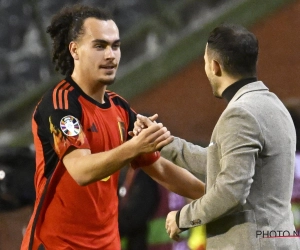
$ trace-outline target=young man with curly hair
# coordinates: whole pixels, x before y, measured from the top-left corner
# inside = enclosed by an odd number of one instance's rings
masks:
[[[132,130],[136,119],[136,114],[125,100],[115,93],[107,90],[107,86],[114,82],[121,55],[119,31],[111,16],[101,9],[79,5],[64,8],[54,16],[47,30],[53,41],[53,62],[65,77],[61,82],[45,93],[34,112],[32,120],[32,128],[36,153],[36,170],[35,177],[36,199],[33,213],[25,233],[21,249],[56,249],[89,249],[116,250],[121,249],[118,228],[118,208],[117,187],[120,169],[130,163],[134,167],[142,167],[160,183],[176,193],[178,188],[171,183],[185,187],[179,194],[192,198],[199,198],[203,193],[203,184],[185,170],[176,167],[171,162],[159,157],[159,149],[173,140],[169,132],[162,124],[154,124],[142,131],[138,137],[129,137],[128,132]]]

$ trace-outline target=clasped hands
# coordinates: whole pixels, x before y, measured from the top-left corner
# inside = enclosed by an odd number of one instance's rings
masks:
[[[141,133],[142,133],[143,128],[145,130],[149,130],[148,133],[150,135],[156,150],[159,150],[166,145],[173,141],[173,137],[166,127],[164,127],[162,123],[157,123],[156,120],[159,116],[156,114],[150,117],[146,117],[138,114],[136,122],[134,123],[134,127],[133,131],[128,132],[129,135],[133,137],[137,136]]]
[[[158,117],[157,113],[152,116],[148,117],[138,114],[137,115],[137,120],[135,121],[133,131],[131,131],[128,133],[132,136],[137,136],[142,130],[143,129],[148,127],[154,124],[157,124],[156,121]]]

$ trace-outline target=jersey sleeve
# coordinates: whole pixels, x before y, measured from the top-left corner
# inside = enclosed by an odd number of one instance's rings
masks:
[[[72,146],[76,148],[90,148],[86,137],[83,131],[82,127],[80,123],[80,119],[77,115],[73,115],[71,111],[63,110],[54,110],[54,112],[50,115],[49,120],[49,128],[51,135],[52,133],[53,147],[59,158],[62,159],[67,150]]]
[[[77,95],[72,91],[72,87],[67,87],[68,83],[66,82],[62,85],[56,86],[53,90],[46,93],[35,112],[35,120],[38,125],[40,138],[44,144],[50,144],[60,160],[62,159],[66,152],[70,147],[81,148],[90,148],[88,141],[84,133],[81,125],[82,115],[81,105],[79,103]]]

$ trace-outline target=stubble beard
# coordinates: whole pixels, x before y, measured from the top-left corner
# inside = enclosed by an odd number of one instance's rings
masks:
[[[209,79],[210,84],[212,88],[212,90],[214,97],[219,98],[217,99],[222,99],[222,96],[219,95],[218,92],[217,84],[213,82]]]
[[[109,80],[107,79],[99,79],[99,83],[103,84],[104,85],[109,86],[113,84],[115,82],[116,78],[115,76],[114,78]]]

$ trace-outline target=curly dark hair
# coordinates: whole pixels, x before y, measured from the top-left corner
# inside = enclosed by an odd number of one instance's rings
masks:
[[[64,75],[68,75],[72,73],[74,68],[74,60],[69,50],[69,43],[76,40],[84,32],[83,27],[84,20],[91,17],[101,20],[112,20],[112,16],[107,10],[96,7],[92,7],[84,5],[77,4],[77,5],[63,7],[60,12],[53,16],[51,23],[47,28],[46,32],[50,34],[52,41],[52,60],[55,65],[55,70],[60,72]]]

